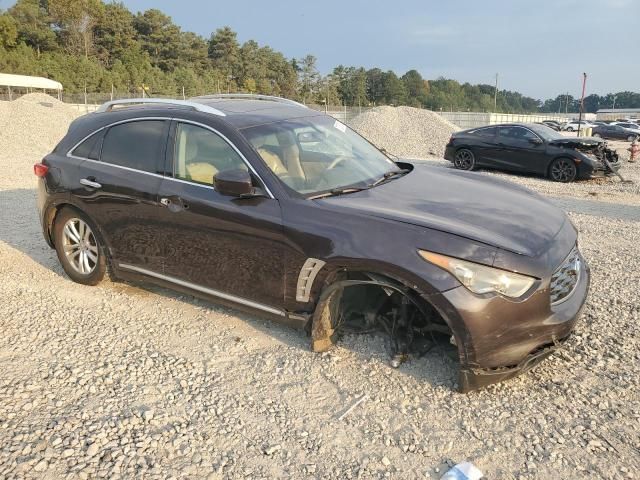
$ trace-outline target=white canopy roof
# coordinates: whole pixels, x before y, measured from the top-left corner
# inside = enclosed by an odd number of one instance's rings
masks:
[[[55,90],[63,90],[62,84],[56,81],[41,77],[37,77],[20,75],[8,74],[0,73],[0,86],[20,87],[44,89]]]

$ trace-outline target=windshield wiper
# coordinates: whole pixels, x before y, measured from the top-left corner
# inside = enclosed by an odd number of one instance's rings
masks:
[[[335,196],[362,191],[367,189],[370,187],[342,187],[338,188],[335,188],[327,192],[326,192],[308,197],[310,200],[323,198],[328,197]]]
[[[370,187],[374,187],[394,177],[399,175],[403,175],[407,173],[411,170],[406,169],[402,169],[400,170],[396,170],[387,172],[380,178],[370,185]]]

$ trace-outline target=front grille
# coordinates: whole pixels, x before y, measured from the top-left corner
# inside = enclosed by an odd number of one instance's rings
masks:
[[[570,253],[552,275],[550,285],[550,299],[552,304],[557,304],[567,299],[573,292],[578,282],[581,272],[584,267],[583,262],[577,247],[574,247]]]

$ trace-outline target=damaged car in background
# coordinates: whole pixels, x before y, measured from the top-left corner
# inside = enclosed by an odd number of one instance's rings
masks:
[[[281,98],[235,94],[200,97],[187,101],[143,99],[113,101],[74,121],[64,139],[33,169],[38,178],[38,204],[44,236],[72,280],[87,285],[97,285],[108,271],[114,279],[149,282],[270,317],[308,331],[313,351],[327,351],[345,334],[378,332],[386,337],[391,366],[397,367],[412,357],[440,351],[446,359],[452,350],[459,364],[458,390],[465,392],[506,379],[528,370],[561,346],[571,334],[587,297],[590,276],[588,267],[578,248],[577,231],[564,212],[537,194],[496,178],[393,160],[338,120]]]
[[[569,182],[579,179],[586,179],[593,176],[614,175],[621,168],[618,155],[602,138],[588,137],[567,137],[541,124],[502,124],[465,130],[454,133],[446,147],[445,156],[457,169],[472,170],[482,167],[544,176],[559,182]]]

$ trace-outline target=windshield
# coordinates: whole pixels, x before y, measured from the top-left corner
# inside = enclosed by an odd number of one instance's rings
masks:
[[[541,137],[544,141],[549,141],[561,138],[565,138],[560,133],[545,125],[535,124],[530,124],[526,126],[529,128]]]
[[[353,187],[354,189],[370,187],[391,172],[400,171],[396,164],[366,140],[342,123],[328,116],[322,115],[282,121],[243,129],[242,133],[254,147],[267,165],[288,187],[305,196],[314,196],[320,193],[334,191]]]

